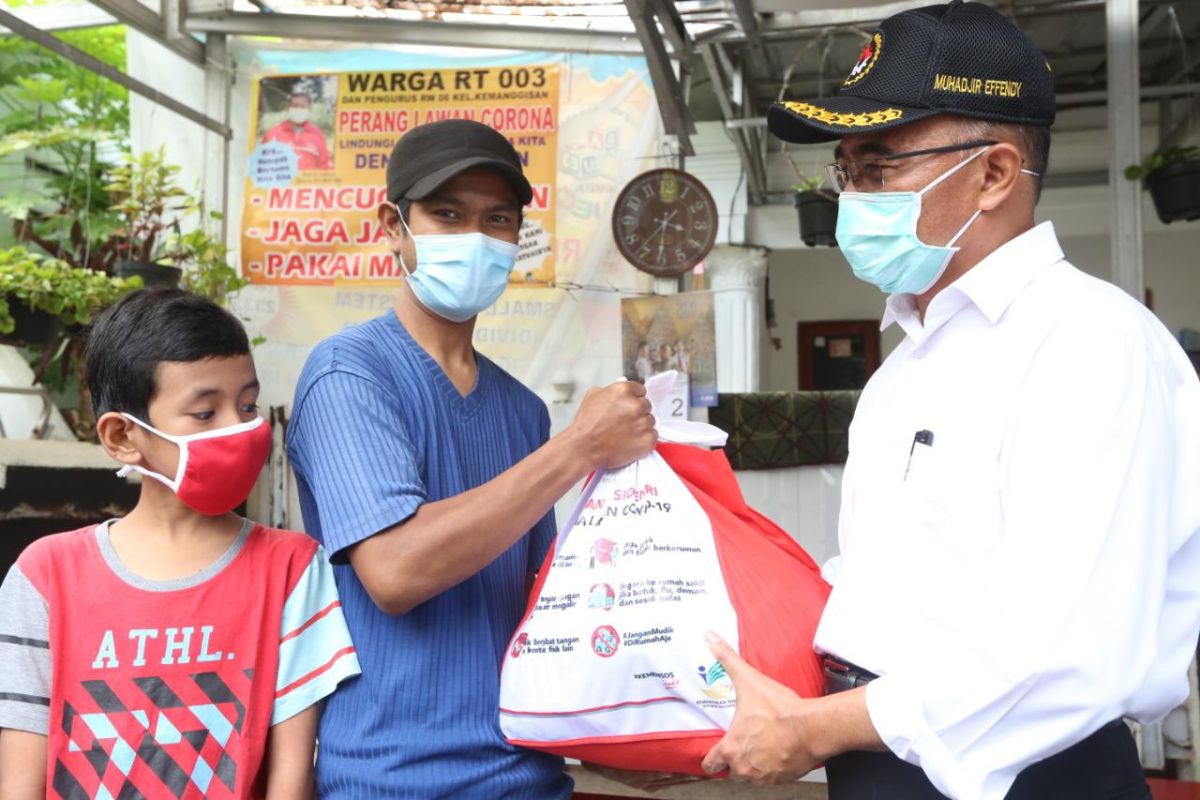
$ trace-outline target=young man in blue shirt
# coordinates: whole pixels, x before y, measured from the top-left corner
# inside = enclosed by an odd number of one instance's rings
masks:
[[[363,676],[326,705],[319,732],[318,785],[321,798],[567,798],[572,792],[561,759],[508,746],[498,727],[498,683],[503,654],[525,607],[530,580],[555,537],[553,504],[589,471],[624,465],[649,452],[655,441],[650,406],[639,383],[620,383],[588,392],[572,425],[551,439],[547,409],[537,396],[471,347],[475,317],[499,298],[515,261],[522,208],[532,191],[508,139],[485,125],[454,119],[415,128],[396,144],[387,168],[388,200],[378,211],[391,248],[407,274],[392,313],[342,332],[316,346],[299,381],[287,440],[307,528],[331,553],[348,623],[359,650]]]

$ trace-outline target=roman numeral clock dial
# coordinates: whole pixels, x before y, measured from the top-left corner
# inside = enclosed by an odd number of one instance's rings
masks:
[[[672,277],[685,273],[703,260],[715,244],[719,210],[707,188],[694,176],[676,169],[656,169],[637,176],[621,191],[614,206],[612,224],[614,238],[621,255],[637,269],[657,277]]]

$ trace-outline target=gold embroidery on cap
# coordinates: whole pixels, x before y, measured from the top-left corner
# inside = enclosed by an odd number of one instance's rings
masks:
[[[1007,98],[1020,98],[1023,83],[1019,81],[973,78],[962,76],[939,74],[934,77],[933,90],[964,94],[995,96]]]
[[[806,118],[831,125],[846,127],[870,127],[893,121],[901,118],[903,113],[901,109],[889,108],[871,112],[853,113],[841,113],[807,103],[790,101],[784,103],[784,108],[791,112]]]
[[[842,87],[848,87],[862,80],[872,69],[880,56],[882,45],[882,33],[876,32],[872,38],[865,46],[844,82]]]

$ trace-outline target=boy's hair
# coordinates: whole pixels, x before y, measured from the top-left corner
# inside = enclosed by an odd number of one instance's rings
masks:
[[[85,353],[87,380],[96,417],[112,411],[127,413],[148,422],[148,406],[157,390],[156,378],[158,365],[164,361],[193,362],[211,358],[233,357],[250,354],[250,344],[244,328],[235,316],[208,299],[179,289],[151,288],[131,293],[97,317],[89,332]]]

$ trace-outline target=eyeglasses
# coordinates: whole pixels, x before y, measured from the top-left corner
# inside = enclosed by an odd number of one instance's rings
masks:
[[[996,144],[995,140],[981,140],[959,144],[949,145],[902,153],[886,155],[870,160],[844,161],[828,164],[825,168],[830,183],[837,192],[842,192],[848,184],[853,183],[855,187],[873,191],[883,190],[885,183],[884,174],[886,167],[884,163],[929,155],[961,151]]]

